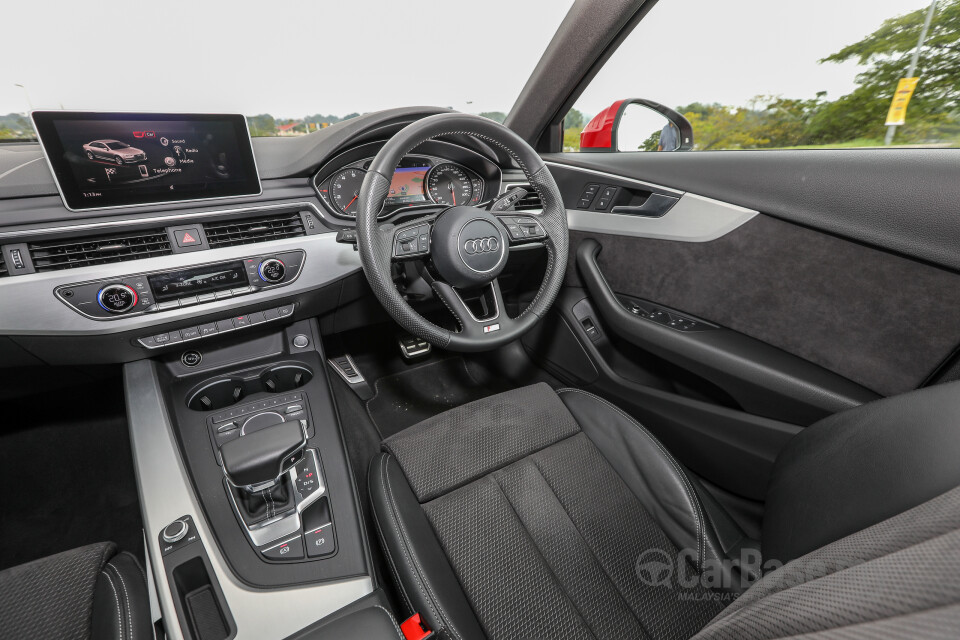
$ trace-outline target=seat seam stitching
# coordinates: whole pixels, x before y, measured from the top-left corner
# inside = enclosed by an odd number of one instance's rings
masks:
[[[384,535],[375,508],[373,511],[373,518],[379,540],[385,552],[387,563],[391,570],[394,580],[398,587],[408,611],[414,613],[412,604],[407,593],[405,587],[400,579],[395,563],[391,555],[387,549],[386,539]]]
[[[530,543],[532,547],[541,560],[545,568],[553,579],[564,598],[569,602],[571,606],[583,623],[585,627],[596,640],[598,637],[591,625],[586,619],[560,579],[541,550],[536,543],[513,504],[500,484],[499,480],[491,473],[486,477],[491,480],[498,491],[503,497],[517,521],[524,536]]]
[[[681,480],[688,500],[696,515],[697,538],[698,544],[698,560],[697,569],[702,570],[705,554],[705,534],[703,530],[704,519],[699,501],[692,494],[692,488],[686,475],[680,468],[678,463],[656,438],[651,435],[638,421],[615,405],[594,394],[573,388],[564,388],[557,391],[558,395],[565,392],[576,392],[593,398],[615,411],[630,422],[637,430],[653,443],[670,463]]]
[[[404,640],[405,636],[404,637],[402,633],[398,624],[393,615],[387,609],[382,606],[378,604],[374,604],[375,607],[381,609],[387,615],[391,622],[395,631],[396,631],[399,639]]]
[[[114,595],[118,619],[118,628],[120,640],[122,640],[124,636],[123,629],[123,618],[117,590],[110,574],[103,569],[100,571],[107,579],[110,585]]]
[[[116,566],[112,564],[112,560],[106,564],[106,567],[112,568],[120,582],[126,604],[127,619],[128,625],[129,636],[132,640],[133,636],[133,630],[132,611],[128,592],[125,585],[125,581]]]
[[[388,495],[386,477],[386,467],[388,460],[385,455],[381,462],[381,485],[385,495],[390,500],[387,506],[388,512],[392,521],[399,533],[400,527],[398,521],[398,517],[394,514],[393,509],[392,495]],[[405,560],[407,564],[414,574],[419,583],[420,577],[409,557],[406,547],[406,540],[401,532],[400,548]],[[408,607],[415,613],[412,601],[408,600]],[[432,605],[428,597],[428,606]],[[426,595],[424,589],[419,590]],[[401,586],[404,583],[400,582]],[[387,555],[389,556],[389,550]]]
[[[474,478],[466,480],[453,486],[439,494],[425,498],[423,504],[428,503],[443,497],[473,483],[481,480],[487,476],[502,470],[530,456],[534,455],[559,444],[583,432],[574,420],[577,430],[569,435],[564,436],[557,440],[535,450],[524,454],[518,458],[507,461],[496,467],[485,471],[480,475]]]
[[[554,497],[582,541],[584,546],[593,558],[600,570],[624,605],[636,621],[643,632],[650,638],[655,637],[649,631],[633,607],[626,599],[600,559],[597,554],[587,540],[586,536],[583,534],[557,492],[541,469],[537,460],[530,457],[534,467]]]
[[[127,551],[123,551],[118,555],[124,555],[129,556],[140,573],[143,579],[145,584],[147,583],[146,575],[144,569],[140,565],[139,561],[134,555]]]
[[[422,569],[416,556],[412,552],[408,554],[406,547],[407,534],[401,520],[393,513],[399,531],[403,540],[403,550],[408,559],[412,559],[418,581],[422,583],[429,595],[429,599],[436,610],[437,616],[443,621],[444,625],[459,640],[463,640],[458,632],[450,622],[448,617],[436,597],[429,582],[422,575]],[[390,500],[391,506],[395,507],[395,500],[392,489],[392,485],[388,480],[385,472],[391,458],[386,456],[383,468],[384,469],[383,478]]]

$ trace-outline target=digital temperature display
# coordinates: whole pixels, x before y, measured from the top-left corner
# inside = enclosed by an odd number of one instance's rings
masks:
[[[246,286],[248,282],[243,263],[239,261],[152,275],[147,278],[156,300],[159,302],[191,295],[196,295]]]

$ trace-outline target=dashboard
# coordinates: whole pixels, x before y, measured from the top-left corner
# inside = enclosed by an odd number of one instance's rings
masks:
[[[416,107],[366,114],[304,137],[250,139],[235,117],[161,114],[100,114],[100,121],[66,121],[64,112],[53,114],[45,143],[0,144],[0,367],[39,364],[90,364],[127,362],[183,349],[184,344],[225,344],[262,334],[261,324],[321,316],[340,328],[365,319],[356,314],[368,294],[357,251],[351,243],[338,241],[338,232],[355,226],[357,190],[371,162],[386,140],[412,121],[447,110]],[[392,223],[454,204],[482,204],[526,179],[507,156],[468,137],[453,137],[421,143],[398,163],[381,217]],[[64,191],[86,183],[107,196],[94,198],[93,206],[72,206]],[[102,155],[82,147],[105,140],[124,143]],[[199,133],[215,145],[202,148]]]

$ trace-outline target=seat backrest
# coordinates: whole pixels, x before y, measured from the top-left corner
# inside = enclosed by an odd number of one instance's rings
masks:
[[[787,562],[919,505],[960,485],[960,382],[936,386],[870,403],[829,417],[807,428],[788,443],[776,460],[767,493],[762,539],[763,561]]]
[[[960,630],[960,488],[956,488],[921,505],[818,549],[768,573],[694,636],[696,640],[766,640],[802,637],[806,640],[833,638],[853,639],[898,638],[956,638]]]

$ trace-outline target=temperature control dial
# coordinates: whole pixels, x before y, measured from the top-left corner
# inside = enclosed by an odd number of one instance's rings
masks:
[[[260,263],[258,270],[259,275],[262,280],[269,283],[278,283],[284,278],[285,270],[285,266],[280,260],[273,258],[269,258]]]
[[[121,284],[111,284],[102,288],[99,292],[97,298],[99,305],[108,312],[115,313],[124,313],[132,309],[137,303],[138,299],[137,294],[131,287]]]

